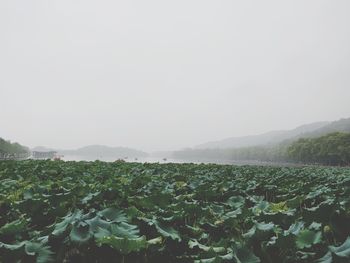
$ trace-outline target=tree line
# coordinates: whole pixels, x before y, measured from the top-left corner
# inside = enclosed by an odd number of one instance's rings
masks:
[[[288,141],[281,143],[277,145],[248,147],[228,149],[187,149],[180,151],[173,152],[173,158],[194,161],[247,161],[270,162],[286,162],[310,164],[335,165],[350,165],[350,133],[335,132],[316,138],[302,138],[292,142]]]
[[[306,163],[312,163],[328,165],[350,165],[350,133],[334,132],[321,137],[313,138],[302,138],[293,143],[288,147],[287,152],[288,157],[292,160],[297,162]]]

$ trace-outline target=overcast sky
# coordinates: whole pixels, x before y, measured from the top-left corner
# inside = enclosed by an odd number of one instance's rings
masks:
[[[61,148],[73,148],[91,144],[104,144],[114,146],[126,146],[148,151],[177,149],[227,137],[261,133],[269,130],[294,128],[299,125],[316,121],[337,119],[350,116],[350,0],[318,0],[262,1],[178,0],[174,1],[158,0],[139,1],[45,0],[0,0],[0,136],[31,147],[39,145]]]

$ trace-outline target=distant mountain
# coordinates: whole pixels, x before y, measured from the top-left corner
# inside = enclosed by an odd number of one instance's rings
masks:
[[[345,118],[329,123],[329,124],[322,127],[313,131],[307,133],[297,137],[317,137],[331,133],[336,132],[350,132],[350,118]]]
[[[218,149],[248,147],[262,145],[273,145],[292,138],[301,137],[305,134],[310,134],[310,133],[325,127],[331,124],[330,122],[317,122],[309,124],[303,125],[291,130],[287,130],[273,131],[257,135],[246,136],[238,137],[232,137],[218,141],[210,142],[199,145],[194,148],[198,149],[211,149],[220,148]]]
[[[59,154],[79,156],[93,158],[99,159],[97,158],[123,158],[127,157],[132,158],[146,157],[149,155],[148,154],[142,151],[124,147],[112,147],[101,145],[90,145],[74,150],[63,150],[59,151]]]

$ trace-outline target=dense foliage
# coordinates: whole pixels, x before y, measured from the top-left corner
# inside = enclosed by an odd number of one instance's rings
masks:
[[[331,133],[327,135],[315,138],[306,138],[300,139],[289,146],[288,151],[288,155],[291,159],[299,162],[308,163],[314,163],[330,165],[350,165],[350,133],[343,133],[337,132],[335,133]]]
[[[350,262],[350,169],[343,168],[234,166],[182,164],[150,164],[117,162],[111,163],[97,162],[28,161],[0,161],[0,262],[131,262],[229,262],[246,263],[269,262],[284,263],[291,262]]]

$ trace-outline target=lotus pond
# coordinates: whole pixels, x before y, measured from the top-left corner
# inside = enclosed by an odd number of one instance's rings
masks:
[[[139,263],[170,262],[227,262],[246,263],[269,262],[283,263],[292,262],[350,262],[350,168],[241,166],[206,164],[151,164],[115,162],[111,163],[97,161],[89,162],[39,161],[28,160],[24,161],[0,161],[0,263],[26,262],[107,262]]]

